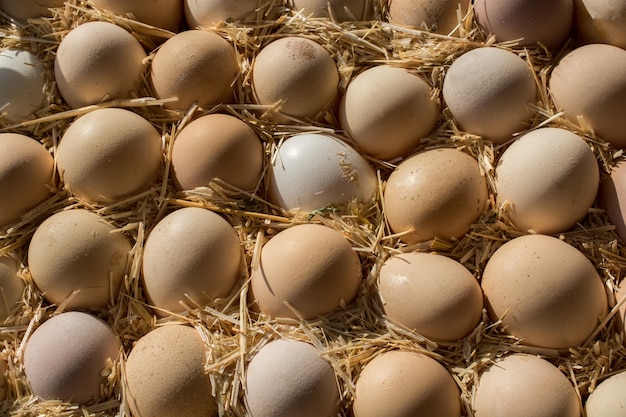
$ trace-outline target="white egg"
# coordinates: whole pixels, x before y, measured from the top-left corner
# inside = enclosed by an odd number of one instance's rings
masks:
[[[0,52],[0,110],[8,120],[15,121],[26,118],[43,107],[45,98],[44,85],[44,67],[40,60],[33,53],[20,49],[10,48]]]

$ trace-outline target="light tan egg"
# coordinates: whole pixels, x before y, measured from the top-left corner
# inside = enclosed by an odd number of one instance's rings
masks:
[[[104,108],[94,110],[76,119],[64,133],[57,150],[57,170],[66,187],[74,194],[91,202],[104,203],[112,203],[146,190],[156,179],[162,165],[161,136],[154,126],[140,115],[129,110],[118,108]]]
[[[422,138],[428,136],[435,126],[438,116],[439,107],[437,100],[432,97],[432,88],[423,78],[403,68],[387,65],[373,66],[358,74],[349,84],[341,100],[339,110],[339,120],[342,128],[354,141],[361,151],[376,158],[389,160],[406,155],[419,144]]]
[[[28,250],[28,263],[34,284],[41,291],[48,302],[55,304],[64,303],[66,309],[81,310],[101,308],[113,303],[117,296],[126,269],[131,243],[127,238],[101,216],[85,209],[71,209],[58,212],[47,218],[36,230],[30,242]]]
[[[338,22],[370,20],[373,16],[373,3],[369,0],[293,0],[294,8],[299,11],[305,16],[310,16],[316,18],[331,18],[330,10],[332,10],[332,15]]]
[[[467,154],[452,148],[441,148],[420,152],[402,161],[389,177],[384,192],[384,202],[387,220],[393,232],[402,234],[401,239],[408,243],[424,242],[436,238],[447,240],[462,237],[484,210],[487,200],[487,183],[480,170],[477,160]]]
[[[503,416],[512,417],[580,417],[581,411],[576,391],[566,376],[548,361],[532,355],[515,353],[496,360],[480,377],[474,399],[474,417],[499,417]]]
[[[626,50],[626,2],[609,0],[574,0],[574,28],[578,39],[584,43],[601,43],[610,44]]]
[[[352,408],[356,417],[411,417],[415,416],[426,417],[460,417],[461,411],[460,392],[454,380],[445,367],[430,357],[415,352],[395,350],[383,353],[377,356],[363,368],[356,382],[355,397]]]
[[[0,257],[0,323],[7,319],[15,310],[19,301],[21,300],[25,286],[25,282],[18,276],[18,265],[15,259],[9,256],[5,255]]]
[[[626,397],[623,392],[626,392],[626,371],[621,371],[601,381],[598,386],[594,389],[588,397],[585,403],[586,417],[624,417],[626,414]]]
[[[603,282],[592,264],[585,255],[569,244],[554,237],[543,235],[527,235],[512,239],[499,248],[489,259],[484,270],[481,283],[489,315],[492,320],[501,320],[504,331],[520,339],[527,345],[556,349],[575,348],[587,339],[607,312],[608,304]]]
[[[16,19],[24,21],[28,19],[32,19],[51,15],[49,8],[54,7],[60,7],[64,4],[64,0],[0,0],[0,9],[2,10],[12,17]]]
[[[350,243],[341,233],[329,227],[315,224],[303,224],[293,226],[278,233],[263,246],[258,267],[252,270],[251,279],[252,307],[273,317],[279,317],[312,319],[338,309],[342,303],[349,304],[355,299],[361,282],[361,267],[358,255],[354,252]]]
[[[14,133],[0,133],[0,226],[6,225],[19,219],[20,216],[44,201],[50,196],[54,172],[54,161],[52,156],[41,143],[27,136]]]
[[[256,17],[255,11],[257,7],[265,3],[260,0],[184,0],[184,8],[186,20],[190,28],[195,29],[202,27],[206,28],[214,26],[220,22],[227,21],[238,21]]]
[[[421,29],[426,29],[434,33],[449,35],[458,35],[457,27],[460,21],[467,13],[470,2],[469,0],[391,0],[389,7],[389,21],[395,24],[414,27]]]
[[[626,242],[626,161],[620,159],[612,168],[610,174],[601,176],[600,185],[598,196],[598,202],[601,208],[605,209],[608,216],[611,222],[615,227],[615,232],[622,240]]]
[[[21,122],[25,119],[29,118],[44,105],[46,97],[45,88],[45,70],[44,65],[36,55],[28,51],[15,48],[9,48],[0,52],[0,109],[6,119],[13,122]]]
[[[59,314],[48,319],[34,331],[27,341],[24,353],[24,363],[25,373],[34,394],[45,400],[60,400],[73,403],[84,404],[96,400],[101,400],[102,385],[106,384],[107,369],[111,372],[120,350],[120,346],[115,334],[110,326],[100,318],[83,312],[72,311]]]
[[[339,410],[339,392],[335,374],[332,367],[315,347],[303,341],[287,339],[278,339],[270,342],[259,349],[248,364],[245,383],[246,405],[251,417],[335,417]]]
[[[178,110],[186,110],[194,104],[204,108],[223,103],[231,103],[235,102],[234,91],[234,86],[239,73],[239,65],[233,45],[216,33],[202,30],[188,30],[179,33],[166,41],[157,51],[152,62],[150,77],[157,97],[163,99],[175,98],[177,100],[165,103],[165,107]]]
[[[171,164],[173,172],[173,178],[178,188],[182,190],[188,190],[209,185],[212,180],[217,178],[235,187],[245,191],[253,191],[259,184],[263,170],[264,150],[260,139],[253,129],[240,119],[229,115],[216,113],[199,117],[180,130],[176,138],[172,149]]]
[[[122,16],[131,16],[138,21],[149,25],[168,30],[176,33],[182,22],[184,14],[183,9],[183,0],[135,0],[131,1],[123,0],[93,0],[92,3],[96,6]]]

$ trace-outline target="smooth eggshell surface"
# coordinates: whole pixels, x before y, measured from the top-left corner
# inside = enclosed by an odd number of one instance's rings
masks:
[[[192,327],[179,324],[170,324],[156,328],[140,338],[133,347],[125,363],[126,397],[131,410],[134,416],[149,417],[175,416],[180,417],[212,417],[216,410],[216,403],[212,393],[212,385],[209,375],[203,371],[207,359],[206,346],[197,331]]]
[[[626,50],[626,2],[622,1],[606,0],[574,0],[574,11],[575,15],[574,26],[578,39],[584,43],[604,43],[613,45]]]
[[[372,16],[373,9],[371,0],[293,0],[294,8],[300,11],[305,16],[311,16],[317,18],[330,18],[329,7],[332,11],[332,15],[340,22],[349,21],[354,21],[369,20]]]
[[[262,347],[252,358],[248,365],[245,384],[246,402],[251,417],[330,417],[337,415],[339,403],[339,393],[335,375],[332,366],[322,358],[316,348],[305,342],[286,339],[278,339],[270,342]]]
[[[186,20],[189,26],[193,29],[200,27],[211,27],[222,21],[233,21],[246,20],[246,18],[256,16],[254,12],[258,6],[262,5],[264,2],[260,0],[184,0],[184,8]]]
[[[47,400],[57,399],[68,402],[84,404],[100,397],[100,386],[107,382],[102,372],[113,365],[112,361],[118,358],[120,347],[114,332],[109,325],[99,318],[83,312],[65,312],[47,320],[35,330],[27,341],[24,356],[25,373],[35,395]]]
[[[485,297],[488,312],[492,320],[502,320],[502,327],[508,333],[522,340],[523,344],[554,349],[566,349],[576,347],[585,341],[607,313],[607,298],[602,281],[592,263],[576,248],[554,237],[543,235],[527,235],[512,239],[496,250],[487,263],[482,278],[481,284]]]
[[[4,321],[17,307],[17,303],[21,300],[25,286],[25,282],[18,276],[18,264],[12,257],[4,255],[6,256],[0,256],[0,323]]]
[[[626,397],[624,394],[626,391],[626,371],[622,371],[602,381],[591,393],[587,399],[585,405],[586,417],[622,417],[626,416]]]
[[[92,0],[93,4],[98,7],[122,16],[132,15],[138,21],[149,25],[168,30],[172,32],[176,32],[182,23],[183,17],[183,0],[135,0],[131,1],[125,0]]]
[[[611,169],[610,175],[605,175],[601,178],[598,199],[600,206],[605,209],[608,216],[612,224],[615,225],[615,231],[622,241],[626,241],[626,161],[622,160],[617,162],[615,166]]]
[[[2,10],[12,17],[24,21],[30,18],[37,18],[50,15],[49,7],[59,7],[63,6],[64,0],[0,0],[0,9]]]
[[[459,25],[459,21],[466,15],[470,2],[469,0],[391,0],[389,7],[389,19],[391,23],[402,25],[415,27],[419,29],[425,28],[432,32],[445,35],[453,35],[458,34],[455,29]]]
[[[0,52],[0,106],[7,120],[21,122],[43,107],[46,96],[45,92],[44,65],[37,56],[30,52],[14,48],[9,48]]]

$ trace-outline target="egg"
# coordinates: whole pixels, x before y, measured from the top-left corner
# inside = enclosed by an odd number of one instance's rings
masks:
[[[294,0],[293,3],[295,9],[301,12],[304,16],[308,16],[316,18],[329,18],[334,17],[338,21],[342,22],[347,21],[355,21],[370,20],[373,16],[373,6],[371,1],[367,0]],[[332,15],[328,12],[332,9]]]
[[[263,171],[264,149],[260,139],[252,128],[239,118],[229,115],[216,113],[199,117],[179,131],[172,148],[171,165],[173,172],[173,178],[178,188],[182,190],[187,190],[209,185],[212,180],[217,178],[239,189],[246,191],[252,191],[259,185]]]
[[[487,140],[500,144],[512,139],[512,135],[529,127],[531,113],[528,106],[535,103],[537,96],[537,90],[533,73],[529,65],[515,53],[495,47],[480,47],[465,53],[454,61],[445,75],[442,92],[444,100],[459,127],[466,132],[481,136]]]
[[[8,364],[6,359],[0,357],[0,402],[4,401],[7,397],[9,390],[8,382],[7,378],[8,368]]]
[[[77,310],[94,309],[104,307],[113,302],[117,295],[125,273],[131,244],[127,238],[101,216],[85,209],[70,209],[55,213],[46,219],[36,230],[31,239],[28,249],[28,264],[33,282],[48,302],[59,305],[63,303],[66,309]]]
[[[389,21],[395,24],[414,27],[421,29],[425,28],[431,32],[446,35],[458,35],[457,28],[459,22],[467,13],[470,2],[469,0],[391,0],[389,7]]]
[[[54,63],[54,75],[60,94],[70,107],[77,108],[113,99],[130,98],[132,93],[140,87],[144,70],[144,61],[146,53],[137,39],[124,29],[112,23],[101,21],[91,21],[77,26],[66,35],[58,46]]]
[[[514,353],[494,361],[480,377],[475,393],[474,402],[474,417],[498,417],[502,416],[513,417],[580,417],[581,411],[577,394],[574,388],[566,376],[557,368],[549,362],[538,357],[526,354]]]
[[[190,28],[195,29],[201,27],[211,27],[223,21],[232,21],[247,20],[248,18],[257,17],[254,13],[257,7],[264,3],[258,0],[239,0],[235,1],[229,0],[184,0],[184,8],[186,20]]]
[[[16,220],[51,196],[51,188],[53,184],[54,168],[54,161],[52,156],[41,143],[25,135],[13,133],[0,133],[0,226],[4,226]]]
[[[242,257],[238,235],[230,224],[218,214],[206,209],[195,207],[187,207],[173,211],[159,221],[149,233],[144,246],[143,261],[143,285],[148,300],[156,309],[157,314],[164,315],[166,311],[177,312],[185,311],[182,302],[192,307],[208,305],[218,298],[227,297],[240,277],[241,261]]]
[[[420,152],[402,161],[388,178],[383,197],[387,222],[394,233],[398,233],[403,241],[410,243],[424,242],[436,238],[447,240],[462,237],[477,220],[485,208],[488,195],[486,181],[480,170],[477,160],[467,154],[452,148],[440,148]]]
[[[610,44],[626,50],[626,5],[623,1],[601,0],[574,0],[574,26],[575,32],[579,40],[584,43],[601,43]]]
[[[178,110],[186,110],[194,104],[201,107],[210,107],[218,104],[235,102],[234,88],[239,72],[239,65],[234,47],[225,39],[216,33],[200,30],[189,30],[178,33],[161,45],[154,56],[151,67],[150,78],[157,97],[161,99],[176,99],[163,105],[167,108]]]
[[[182,22],[184,14],[183,9],[183,0],[136,0],[132,1],[120,0],[93,0],[92,3],[96,6],[122,16],[132,15],[133,18],[140,22],[159,28],[165,29],[176,33]]]
[[[269,179],[269,195],[272,202],[286,210],[293,211],[309,212],[330,206],[339,207],[353,201],[364,203],[371,202],[377,189],[377,179],[375,171],[359,153],[344,141],[329,134],[305,133],[289,137],[277,148],[275,156],[268,168]]]
[[[31,117],[34,113],[42,108],[46,100],[45,83],[45,70],[44,65],[36,55],[28,51],[15,48],[9,48],[0,52],[0,111],[8,121],[19,122]]]
[[[611,222],[615,227],[616,234],[624,241],[626,241],[626,161],[620,159],[611,170],[610,175],[604,175],[601,180],[598,196],[598,201],[600,206],[605,209],[608,216]]]
[[[24,352],[24,371],[32,389],[33,394],[45,400],[60,400],[73,403],[84,404],[101,398],[101,386],[106,384],[106,369],[112,371],[113,363],[119,356],[120,346],[115,334],[110,326],[100,318],[83,312],[72,311],[59,314],[48,319],[36,329],[27,340]]]
[[[554,237],[545,235],[527,235],[512,239],[497,249],[488,261],[483,272],[481,286],[483,290],[489,315],[492,320],[501,320],[504,331],[520,339],[527,345],[556,349],[573,348],[583,343],[592,333],[601,319],[607,315],[608,303],[602,280],[592,264],[585,255],[569,244]]]
[[[251,288],[253,308],[273,317],[279,317],[312,319],[338,309],[343,303],[349,304],[356,298],[361,282],[361,266],[358,256],[347,239],[339,232],[327,226],[316,224],[299,224],[281,231],[263,245],[258,266],[253,267],[251,275]]]
[[[279,104],[278,111],[294,118],[309,119],[317,119],[332,105],[338,95],[339,73],[335,62],[330,54],[323,46],[308,38],[297,36],[286,36],[275,40],[264,46],[254,59],[252,66],[251,80],[255,98],[258,104],[270,106]],[[278,116],[278,121],[289,122],[289,118]]]
[[[270,342],[260,348],[252,358],[247,366],[245,384],[245,397],[248,411],[251,417],[335,417],[339,410],[339,393],[335,374],[332,367],[315,347],[303,341],[287,339],[279,339]]]
[[[622,417],[626,416],[626,396],[623,395],[626,390],[626,371],[620,371],[603,380],[591,393],[587,399],[585,405],[586,417]]]
[[[389,319],[434,341],[441,342],[454,342],[468,335],[480,321],[482,315],[483,297],[481,289],[476,279],[462,264],[448,257],[436,254],[413,252],[393,256],[383,263],[378,280],[378,289],[385,313]]]
[[[25,287],[25,283],[18,275],[18,265],[15,259],[6,255],[0,256],[0,323],[4,321],[16,310],[18,303],[22,298],[23,292]]]
[[[517,229],[523,231],[532,230],[538,233],[548,234],[563,232],[570,229],[587,214],[588,210],[594,203],[599,185],[599,167],[593,151],[581,137],[567,130],[559,128],[541,128],[525,134],[512,143],[501,155],[495,170],[495,186],[497,193],[497,204],[501,207],[508,204],[507,213]]]
[[[22,20],[32,19],[51,15],[49,8],[63,6],[65,0],[22,0],[18,1],[12,0],[0,0],[0,9],[2,10],[15,19]]]
[[[438,102],[434,99],[431,86],[421,77],[403,68],[386,65],[380,65],[369,68],[358,74],[349,84],[341,100],[339,110],[339,120],[342,128],[354,141],[360,150],[373,157],[385,160],[389,160],[406,155],[419,144],[421,139],[426,136],[434,129],[438,116]]]
[[[352,407],[355,417],[410,417],[414,416],[427,417],[461,417],[460,392],[454,380],[445,367],[430,357],[423,354],[407,351],[394,350],[379,354],[370,362],[366,364],[357,379],[355,389],[355,399]]]
[[[76,119],[64,133],[57,150],[57,169],[65,187],[77,196],[91,202],[102,203],[112,203],[146,190],[156,179],[162,164],[161,135],[150,122],[132,111],[118,108],[103,108],[94,110]]]
[[[555,66],[550,76],[548,85],[556,110],[563,111],[565,119],[576,122],[581,115],[584,120],[584,124],[593,130],[595,134],[617,148],[622,148],[626,146],[626,121],[623,116],[623,110],[626,106],[626,72],[622,70],[626,65],[626,50],[611,45],[599,44],[589,44],[575,49],[565,55]]]
[[[132,415],[146,417],[177,416],[181,417],[214,416],[217,408],[212,392],[211,378],[204,370],[207,358],[207,347],[195,328],[181,324],[168,324],[156,328],[143,336],[134,344],[125,363],[125,392]]]

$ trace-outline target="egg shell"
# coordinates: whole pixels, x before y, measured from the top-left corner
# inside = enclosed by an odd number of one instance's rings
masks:
[[[187,30],[179,33],[166,41],[157,51],[152,62],[150,77],[157,97],[161,99],[177,98],[164,104],[166,108],[178,110],[186,110],[194,104],[204,108],[223,103],[231,103],[235,102],[234,91],[234,85],[239,73],[239,65],[233,45],[216,33],[200,30]]]
[[[550,76],[548,86],[557,111],[563,111],[566,119],[577,123],[577,117],[582,116],[586,125],[594,131],[596,135],[607,141],[616,148],[622,148],[626,146],[626,120],[623,116],[623,112],[626,107],[626,71],[622,70],[626,67],[626,51],[615,46],[602,44],[588,44],[575,49],[566,54],[555,66]]]
[[[49,8],[54,7],[59,7],[64,4],[64,0],[21,0],[17,1],[13,0],[0,0],[0,9],[12,17],[19,20],[25,21],[31,18],[38,18],[44,16],[48,16],[51,14]]]
[[[363,368],[356,382],[355,395],[353,409],[355,417],[410,417],[414,416],[427,417],[459,417],[461,413],[460,392],[454,380],[447,370],[435,360],[423,354],[413,352],[396,350],[386,352],[377,356]]]
[[[64,133],[57,150],[57,170],[66,187],[74,194],[91,202],[106,203],[116,202],[145,190],[155,181],[162,164],[161,136],[154,126],[140,115],[128,110],[117,108],[101,108],[90,112],[76,119]]]
[[[620,159],[611,169],[610,174],[601,177],[598,195],[598,202],[600,207],[604,209],[611,222],[615,227],[615,232],[622,241],[626,241],[626,161]]]
[[[360,150],[373,157],[385,160],[390,160],[407,154],[420,143],[421,139],[426,136],[434,129],[438,115],[438,102],[433,98],[430,85],[422,78],[403,68],[381,65],[367,69],[356,76],[349,84],[341,100],[339,110],[339,120],[342,128],[354,140]]]
[[[123,0],[93,0],[92,3],[96,6],[122,16],[132,15],[137,21],[173,32],[176,32],[181,25],[184,16],[183,5],[183,0],[135,0],[131,1]]]
[[[337,415],[340,398],[335,374],[331,365],[322,358],[319,351],[311,345],[303,341],[284,339],[278,339],[270,342],[259,349],[248,364],[245,383],[246,403],[251,417],[330,417]]]
[[[202,27],[212,27],[223,21],[235,21],[246,20],[249,18],[256,17],[255,11],[257,7],[263,5],[264,2],[259,0],[239,0],[235,1],[229,0],[184,0],[184,10],[186,20],[190,28],[195,29]]]
[[[532,230],[538,233],[549,234],[563,232],[570,229],[587,214],[588,210],[594,203],[599,185],[599,167],[593,151],[581,137],[567,130],[559,128],[541,128],[525,134],[516,140],[502,154],[495,169],[495,186],[497,193],[497,203],[500,207],[509,204],[508,215],[517,228],[522,231]]]
[[[480,47],[465,53],[454,61],[445,75],[442,92],[444,100],[457,123],[462,130],[477,135],[496,143],[503,143],[511,139],[513,134],[523,130],[529,125],[530,113],[527,105],[536,103],[537,90],[533,73],[528,64],[515,53],[494,47]]]
[[[474,401],[474,417],[498,417],[502,416],[513,417],[580,417],[581,413],[578,397],[574,388],[566,376],[548,361],[532,355],[515,353],[495,361],[481,376],[476,389]]]
[[[263,171],[264,149],[260,139],[252,128],[240,119],[229,115],[216,113],[199,117],[180,130],[173,145],[171,160],[174,181],[179,189],[185,190],[208,186],[213,179],[217,178],[233,186],[246,191],[252,191],[259,185]]]
[[[591,393],[587,399],[585,405],[586,417],[622,417],[626,416],[626,397],[623,392],[626,392],[626,371],[621,371],[603,380]]]
[[[0,52],[0,106],[6,119],[13,122],[22,121],[28,118],[43,107],[46,98],[45,89],[45,69],[43,64],[36,55],[28,51],[15,48],[9,48]]]
[[[370,20],[373,16],[373,3],[369,0],[293,0],[294,8],[299,11],[305,16],[317,18],[331,18],[331,14],[329,14],[329,7],[332,11],[332,17],[340,22],[353,21]]]
[[[28,250],[28,264],[33,281],[48,302],[58,304],[66,302],[65,309],[76,310],[96,309],[106,306],[116,298],[125,272],[132,243],[101,216],[85,209],[71,209],[58,212],[47,218],[36,230],[30,242]]]
[[[386,260],[381,267],[378,282],[378,287],[384,310],[388,318],[434,341],[454,342],[468,335],[480,321],[482,315],[483,297],[481,289],[476,279],[463,265],[445,256],[436,254],[413,252],[394,256]]]
[[[329,52],[313,40],[297,36],[287,36],[275,40],[263,47],[253,61],[251,78],[255,99],[258,104],[271,106],[281,102],[279,111],[289,116],[306,119],[316,119],[333,104],[338,94],[339,75],[336,64]],[[290,122],[278,115],[278,120],[282,122]]]
[[[269,178],[269,195],[272,202],[286,210],[308,212],[330,206],[338,207],[353,201],[364,203],[371,201],[377,188],[377,179],[375,171],[359,153],[344,141],[336,137],[324,134],[307,133],[288,137],[278,148],[274,159],[268,168]]]
[[[592,264],[585,255],[569,244],[554,237],[543,235],[527,235],[512,239],[496,250],[485,266],[481,283],[489,315],[492,320],[502,320],[502,327],[508,333],[519,338],[527,345],[556,349],[574,348],[584,342],[607,314],[608,304],[602,280]]]
[[[622,282],[619,286],[615,295],[616,303],[620,303],[618,307],[618,314],[616,314],[617,323],[619,327],[619,331],[622,335],[626,335],[626,300],[623,299],[626,298],[626,281],[622,281]],[[626,339],[624,339],[622,343],[626,343]]]
[[[67,402],[85,404],[100,398],[101,385],[107,383],[103,371],[111,366],[113,361],[117,360],[120,348],[117,338],[111,327],[100,318],[83,312],[72,311],[59,314],[48,319],[34,331],[27,341],[24,353],[24,363],[25,373],[34,394],[46,400],[58,399]]]
[[[156,328],[140,338],[132,348],[125,363],[125,393],[133,416],[151,417],[180,416],[178,417],[214,416],[216,412],[216,402],[212,394],[211,379],[204,369],[207,358],[207,347],[197,331],[192,327],[180,324],[168,324]]]
[[[181,301],[192,307],[203,306],[212,303],[215,299],[226,297],[234,287],[240,276],[241,261],[242,257],[239,238],[232,226],[221,216],[209,210],[195,207],[186,207],[172,212],[159,221],[149,233],[144,247],[143,262],[143,282],[146,295],[152,305],[157,306],[156,314],[165,315],[162,309],[174,312],[184,311]]]
[[[7,319],[12,314],[16,308],[18,303],[22,298],[23,292],[25,287],[25,283],[18,275],[18,264],[12,257],[4,255],[6,256],[0,256],[0,323]]]
[[[420,29],[425,28],[431,32],[446,35],[458,35],[459,15],[462,19],[466,14],[469,8],[470,0],[391,0],[389,7],[389,21],[395,24],[414,27]]]
[[[54,161],[52,156],[41,143],[25,135],[13,133],[0,133],[0,226],[6,225],[16,220],[22,215],[44,201],[50,196],[54,172]]]
[[[579,41],[583,43],[601,43],[610,44],[626,50],[626,3],[622,1],[604,0],[574,0],[574,24],[575,32]]]
[[[61,42],[57,50],[54,63],[54,76],[61,95],[70,107],[77,108],[98,103],[102,101],[123,98],[130,98],[131,93],[140,87],[145,66],[143,62],[147,55],[139,41],[124,29],[112,23],[101,21],[91,21],[80,25],[69,32]]]
[[[401,239],[408,243],[424,242],[436,238],[447,240],[463,236],[484,210],[487,200],[487,183],[480,170],[477,160],[467,154],[452,148],[441,148],[420,152],[402,161],[388,178],[384,193],[384,204],[388,223],[394,233],[402,233]]]
[[[253,308],[274,317],[279,317],[312,319],[331,312],[340,307],[341,303],[350,304],[356,297],[361,281],[361,268],[358,256],[347,239],[339,232],[329,227],[315,224],[303,224],[293,226],[278,233],[262,247],[259,266],[252,269],[251,290],[253,301]]]

